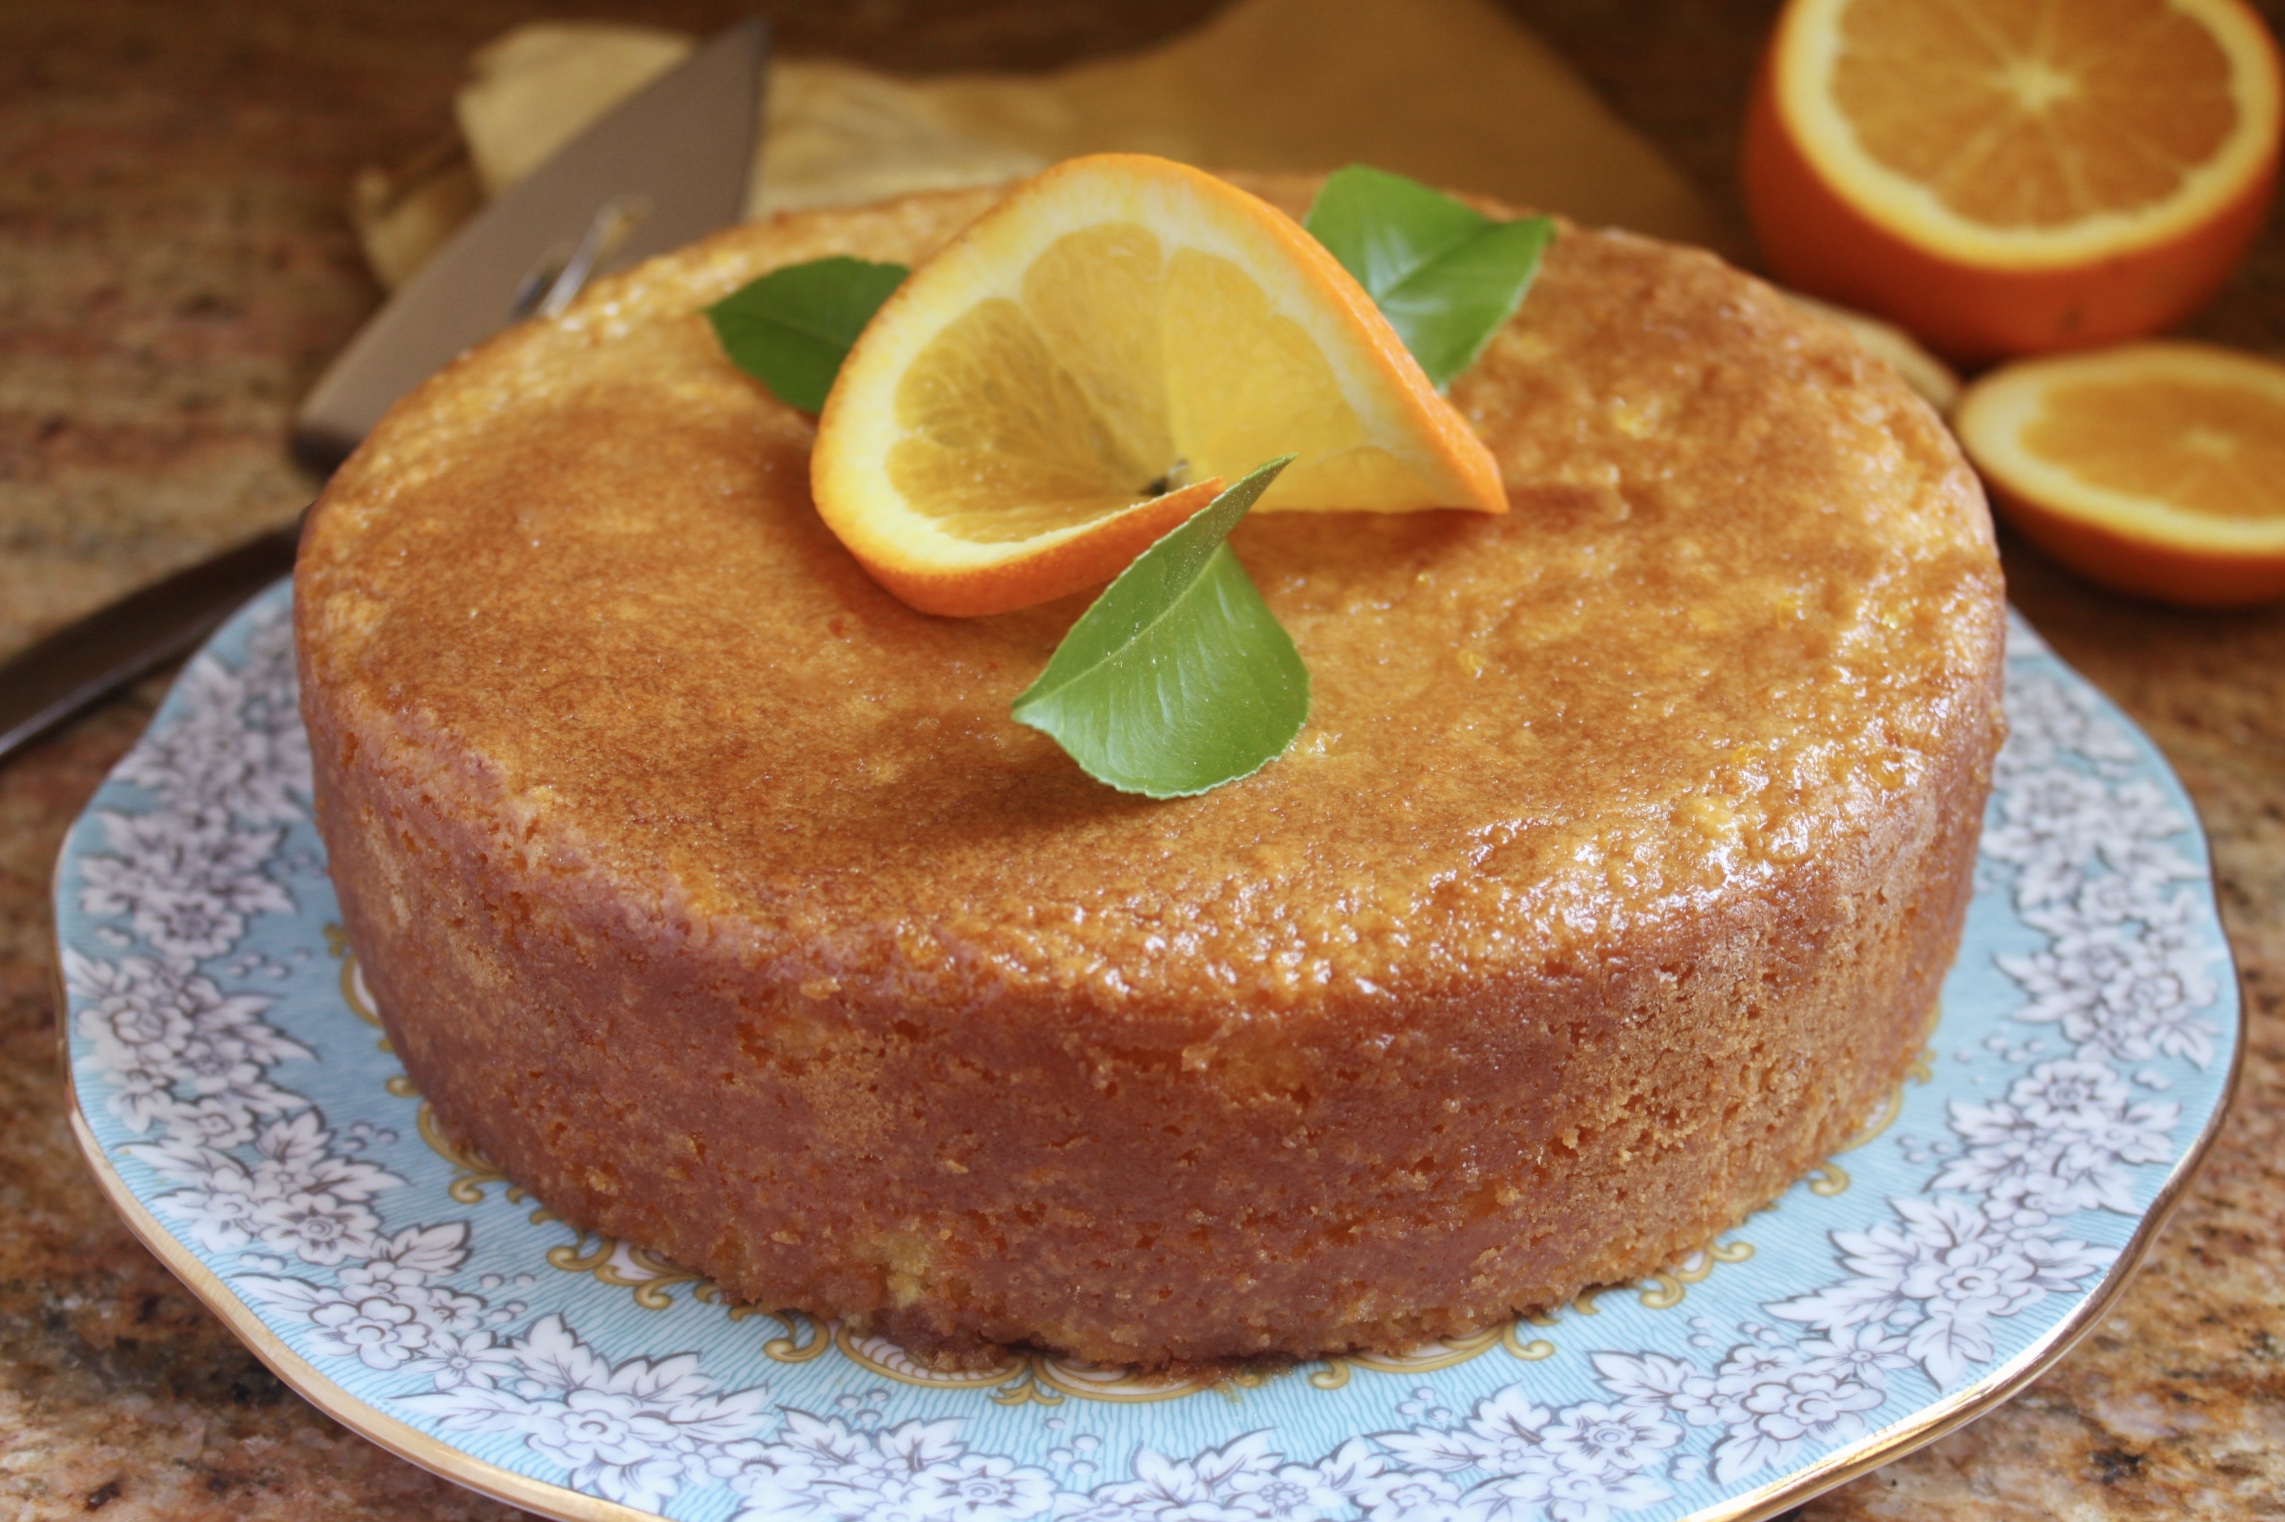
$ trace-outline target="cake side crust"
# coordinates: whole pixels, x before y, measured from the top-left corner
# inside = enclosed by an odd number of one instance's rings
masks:
[[[1784,947],[1702,978],[1702,996],[1674,999],[1660,970],[1689,948],[1643,945],[1636,965],[1611,970],[1594,1027],[1567,986],[1488,990],[1470,1009],[1420,1010],[1398,1027],[1329,1011],[1319,1031],[1264,1033],[1235,1048],[1201,1025],[1186,1047],[1079,1046],[1017,1007],[990,1023],[830,1006],[743,967],[691,955],[698,927],[660,919],[632,934],[623,905],[564,906],[505,886],[495,864],[509,841],[482,838],[384,786],[329,789],[322,814],[351,882],[342,906],[396,1050],[448,1128],[574,1223],[640,1243],[708,1273],[738,1298],[867,1323],[923,1353],[955,1355],[1022,1341],[1105,1362],[1152,1363],[1393,1348],[1467,1331],[1672,1261],[1737,1222],[1842,1143],[1912,1062],[1957,938],[1975,835],[1936,811],[1803,919],[1770,916],[1764,933]],[[387,904],[405,859],[422,864],[411,912]],[[1804,972],[1795,938],[1851,946]],[[1138,1157],[1172,1166],[1169,1180],[1137,1178]],[[393,1018],[404,1009],[452,1011],[450,1019]],[[1747,1022],[1730,1019],[1741,996],[1760,1004]]]
[[[1114,1363],[1328,1353],[1446,1336],[1659,1266],[1743,1217],[1843,1140],[1910,1063],[1959,935],[1998,726],[1999,592],[1980,495],[1933,417],[1835,335],[1708,259],[1617,235],[1569,234],[1522,317],[1453,393],[1509,469],[1513,525],[1453,521],[1247,525],[1239,549],[1321,678],[1310,732],[1256,784],[1165,807],[1105,796],[1003,716],[1073,607],[947,628],[884,602],[788,495],[806,426],[713,361],[690,307],[748,272],[831,248],[895,257],[973,214],[973,195],[732,233],[596,293],[566,326],[508,337],[419,394],[329,490],[305,550],[297,612],[321,821],[349,930],[406,1067],[445,1123],[568,1219],[663,1252],[766,1304],[850,1316],[942,1357],[1022,1341]],[[613,427],[677,449],[671,485]],[[524,393],[547,426],[502,427],[501,399]],[[776,610],[760,633],[725,566]],[[1597,597],[1629,624],[1598,630]]]

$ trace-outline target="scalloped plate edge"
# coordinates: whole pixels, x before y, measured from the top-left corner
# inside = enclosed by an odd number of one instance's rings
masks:
[[[657,1515],[528,1477],[473,1456],[376,1409],[318,1371],[271,1331],[258,1313],[190,1252],[143,1204],[106,1156],[82,1109],[70,1059],[68,1003],[62,983],[60,936],[50,925],[51,980],[70,1128],[102,1191],[134,1235],[287,1386],[344,1427],[422,1469],[484,1495],[563,1522],[660,1522]],[[2062,1358],[2105,1317],[2129,1285],[2202,1166],[2239,1097],[2248,1044],[2241,1024],[2233,1038],[2230,1068],[2218,1099],[2197,1139],[2182,1153],[2132,1236],[2103,1278],[2068,1317],[1988,1377],[1916,1411],[1907,1420],[1826,1457],[1802,1471],[1682,1518],[1679,1522],[1759,1522],[1935,1441],[1996,1407]],[[2244,1004],[2243,980],[2225,936],[2230,978]]]
[[[2248,1049],[2241,1016],[2228,1072],[2215,1105],[2199,1135],[2177,1160],[2135,1231],[2104,1276],[2072,1313],[2056,1324],[2048,1333],[1982,1380],[1925,1407],[1897,1425],[1832,1454],[1792,1476],[1683,1518],[1679,1522],[1760,1522],[1942,1438],[1998,1406],[2059,1361],[2101,1322],[2128,1288],[2206,1160],[2238,1098]],[[2230,978],[2245,1009],[2243,980],[2225,936]]]
[[[565,1522],[658,1522],[657,1515],[536,1479],[474,1457],[375,1408],[325,1376],[271,1332],[258,1313],[192,1254],[142,1203],[126,1180],[111,1166],[82,1109],[69,1058],[67,1021],[63,1069],[69,1127],[101,1190],[133,1235],[281,1381],[326,1415],[359,1436],[435,1475],[503,1502]],[[51,978],[59,1016],[68,1010],[59,972]],[[60,948],[51,932],[52,965],[61,967]]]

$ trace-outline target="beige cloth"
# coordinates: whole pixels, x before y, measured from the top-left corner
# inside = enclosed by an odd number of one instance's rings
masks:
[[[752,213],[866,201],[911,191],[1009,180],[1081,152],[1147,151],[1218,169],[1323,170],[1361,161],[1435,183],[1679,240],[1719,243],[1721,225],[1687,181],[1593,95],[1545,45],[1484,0],[1242,0],[1197,28],[1144,52],[1040,75],[971,74],[905,80],[840,62],[781,60],[771,66]],[[490,195],[516,180],[625,96],[676,64],[694,44],[681,33],[599,23],[536,23],[517,28],[476,53],[456,108],[468,163],[438,165],[432,148],[414,175],[368,176],[359,189],[359,228],[384,283],[400,283],[468,209],[470,181]]]
[[[1037,166],[1082,153],[1117,149],[1153,153],[1210,168],[1319,171],[1361,161],[1434,184],[1564,213],[1590,225],[1619,225],[1681,241],[1712,242],[1720,226],[1695,191],[1648,143],[1617,118],[1546,46],[1484,0],[1245,0],[1189,33],[1142,54],[1074,67],[1044,78],[1007,75],[954,77],[899,85],[911,105],[961,138],[988,148],[1032,154]],[[837,197],[828,173],[859,169],[829,162],[826,142],[793,94],[791,132],[765,146],[783,182],[773,189],[765,170],[764,197]]]
[[[897,194],[1011,180],[1078,153],[1114,150],[1150,152],[1213,168],[1313,171],[1361,161],[1433,183],[1734,253],[1720,223],[1693,188],[1649,143],[1623,123],[1539,40],[1485,0],[1240,0],[1200,26],[1150,50],[1041,75],[973,74],[904,80],[843,62],[776,60],[766,82],[765,124],[748,214],[872,201]],[[433,145],[398,173],[361,175],[354,204],[367,255],[386,286],[401,284],[483,198],[511,185],[619,101],[680,62],[695,44],[683,33],[615,24],[562,22],[521,25],[477,52],[455,106],[462,144]],[[1942,406],[1956,382],[1898,332],[1850,313],[1831,312]]]

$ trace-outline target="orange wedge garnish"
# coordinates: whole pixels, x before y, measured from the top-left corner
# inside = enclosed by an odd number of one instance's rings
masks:
[[[821,417],[812,463],[812,489],[822,518],[873,576],[907,603],[928,612],[970,616],[1030,606],[1107,580],[1231,481],[1277,455],[1298,456],[1254,510],[1407,511],[1445,506],[1504,512],[1507,503],[1491,453],[1431,385],[1366,293],[1307,232],[1259,199],[1188,166],[1135,154],[1068,160],[1020,188],[914,273],[880,310],[845,360]]]
[[[2121,591],[2192,606],[2237,607],[2285,596],[2285,366],[2205,345],[2145,342],[2094,353],[2018,362],[1991,373],[1967,389],[1953,418],[1956,430],[2009,518],[2032,540],[2093,580]]]
[[[2278,163],[2281,87],[2277,50],[2259,18],[2239,0],[1791,0],[1777,25],[1749,117],[1744,161],[1748,206],[1773,273],[1799,289],[1896,320],[1951,357],[1976,360],[2115,341],[2159,331],[2201,304],[2224,279],[2259,227]]]

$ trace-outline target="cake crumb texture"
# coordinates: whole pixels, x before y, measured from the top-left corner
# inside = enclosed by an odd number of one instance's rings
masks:
[[[1964,913],[1999,720],[2002,588],[1981,493],[1935,416],[1843,335],[1708,256],[1621,234],[1566,229],[1523,310],[1449,394],[1501,461],[1511,512],[1255,516],[1232,542],[1313,673],[1314,713],[1291,752],[1250,779],[1193,799],[1153,802],[1109,792],[1007,712],[1087,599],[972,621],[921,616],[878,589],[819,524],[806,494],[810,426],[722,358],[698,309],[767,269],[837,251],[917,263],[991,201],[985,191],[740,228],[600,285],[560,320],[523,327],[468,356],[402,404],[330,486],[304,543],[296,606],[321,820],[346,920],[398,1053],[445,1123],[571,1221],[658,1250],[765,1304],[843,1315],[943,1357],[1008,1342],[1139,1364],[1390,1347],[1457,1332],[1657,1267],[1741,1218],[1841,1141],[1916,1053]],[[1298,214],[1308,182],[1247,182]]]

